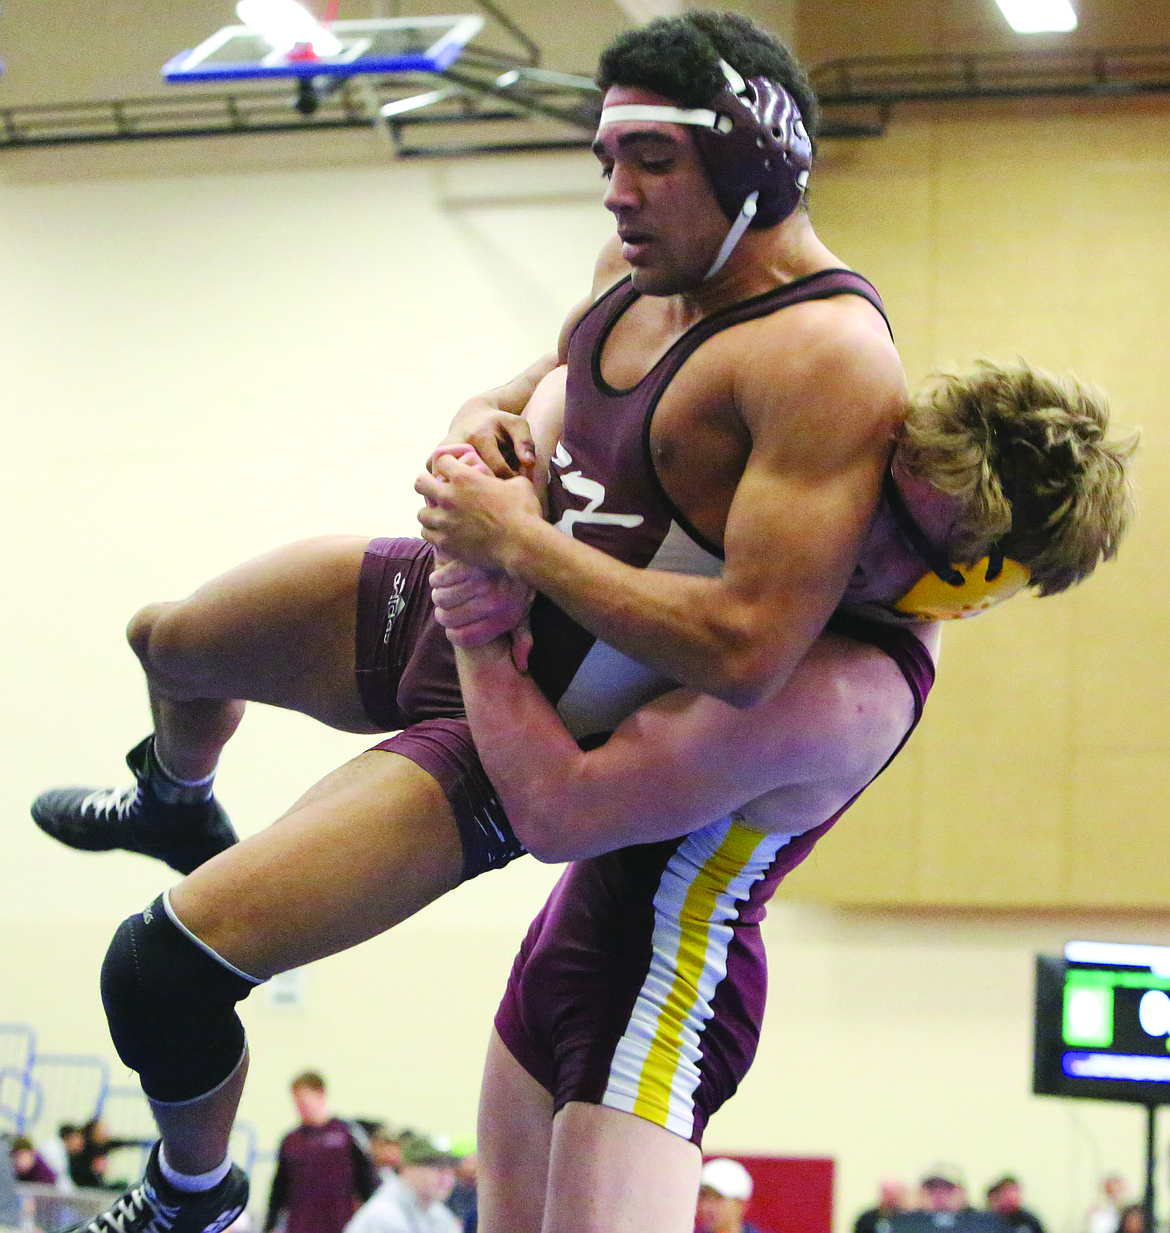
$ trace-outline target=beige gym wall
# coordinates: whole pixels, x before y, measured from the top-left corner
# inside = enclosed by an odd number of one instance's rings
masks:
[[[0,368],[5,374],[4,518],[6,697],[0,1019],[34,1023],[45,1050],[110,1053],[95,978],[111,929],[168,883],[158,868],[131,856],[88,857],[56,849],[26,819],[30,797],[57,781],[110,782],[148,722],[139,675],[120,633],[137,604],[183,593],[216,571],[279,542],[325,531],[410,533],[413,475],[462,396],[505,377],[551,344],[555,323],[586,286],[592,255],[608,230],[594,168],[585,154],[395,165],[367,133],[9,153],[0,158]],[[1072,596],[1019,604],[948,635],[938,688],[923,728],[899,764],[786,887],[768,922],[773,1002],[755,1071],[709,1132],[710,1148],[834,1155],[839,1229],[868,1201],[878,1175],[913,1175],[939,1155],[962,1164],[976,1187],[1012,1167],[1055,1230],[1073,1232],[1099,1164],[1138,1176],[1143,1144],[1139,1111],[1029,1097],[1030,957],[1077,935],[1169,942],[1159,805],[1165,791],[1161,546],[1165,485],[1167,109],[1157,101],[897,110],[884,139],[825,146],[813,198],[814,221],[828,243],[883,290],[912,381],[938,366],[1025,354],[1037,364],[1072,371],[1109,389],[1120,421],[1143,426],[1142,518],[1120,560]],[[338,1109],[456,1133],[471,1128],[482,1043],[512,955],[553,874],[527,861],[464,889],[386,938],[308,970],[303,1010],[272,1009],[262,989],[244,1007],[255,1056],[243,1112],[268,1148],[291,1119],[286,1080],[307,1064],[326,1071]],[[224,759],[221,792],[245,834],[269,822],[304,787],[366,744],[257,707]]]

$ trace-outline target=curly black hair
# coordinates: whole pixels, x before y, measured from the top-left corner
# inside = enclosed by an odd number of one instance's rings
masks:
[[[656,19],[644,26],[620,35],[601,55],[595,80],[603,92],[614,85],[640,87],[658,93],[684,107],[700,107],[708,104],[726,83],[718,61],[723,59],[746,78],[763,76],[783,86],[796,102],[815,151],[819,112],[816,94],[807,76],[786,45],[738,13],[691,10],[678,17]]]

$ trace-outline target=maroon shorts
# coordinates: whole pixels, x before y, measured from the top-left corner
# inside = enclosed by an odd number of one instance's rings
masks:
[[[437,780],[452,807],[459,828],[464,854],[463,881],[505,864],[524,852],[482,767],[465,717],[453,649],[433,615],[428,577],[433,567],[433,549],[421,539],[374,539],[367,547],[359,580],[354,674],[367,716],[384,730],[403,729],[374,747],[407,757]]]
[[[725,825],[716,824],[679,840],[633,847],[569,865],[525,938],[494,1021],[498,1035],[519,1064],[552,1095],[554,1112],[573,1101],[630,1112],[699,1145],[710,1115],[732,1096],[754,1057],[764,1008],[766,969],[758,924],[735,898],[743,893],[742,865],[728,856]],[[762,839],[764,865],[772,859],[770,841]]]

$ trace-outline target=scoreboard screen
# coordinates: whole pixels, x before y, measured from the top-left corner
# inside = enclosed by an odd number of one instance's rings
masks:
[[[1036,963],[1036,986],[1033,1091],[1038,1094],[1133,1102],[1148,1105],[1170,1104],[1170,947],[1094,942],[1069,942],[1062,956],[1038,956]]]

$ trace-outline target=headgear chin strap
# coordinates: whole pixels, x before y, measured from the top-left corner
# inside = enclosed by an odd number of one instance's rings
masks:
[[[790,215],[798,206],[806,186],[812,160],[812,145],[795,101],[783,87],[763,76],[745,80],[731,65],[719,61],[726,83],[707,108],[687,109],[672,106],[629,104],[603,108],[598,127],[618,121],[661,121],[695,127],[695,144],[719,205],[732,225],[705,280],[721,270],[749,226],[771,227]]]
[[[892,472],[892,466],[888,466],[883,481],[883,493],[900,529],[913,548],[931,569],[891,606],[898,612],[930,620],[960,619],[976,615],[1012,596],[1029,584],[1030,573],[1023,565],[1005,557],[998,543],[993,545],[987,557],[971,566],[951,564],[934,546],[911,515]]]

